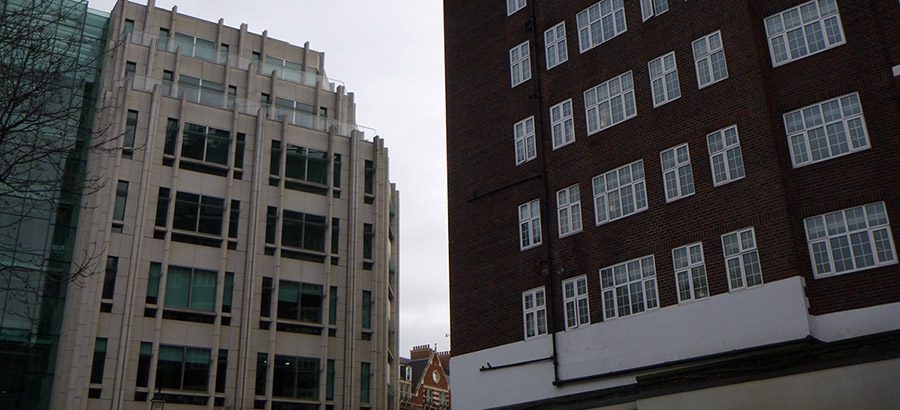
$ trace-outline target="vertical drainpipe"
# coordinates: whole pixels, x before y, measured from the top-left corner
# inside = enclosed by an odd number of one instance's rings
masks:
[[[548,179],[547,155],[544,151],[545,139],[541,138],[540,143],[536,144],[541,167],[541,198],[545,206],[541,206],[542,231],[547,239],[545,255],[547,274],[547,282],[548,330],[551,335],[553,372],[554,374],[553,385],[559,381],[559,358],[557,342],[556,310],[557,306],[556,293],[556,271],[554,263],[553,245],[555,238],[551,231],[547,228],[550,224],[550,189]],[[538,122],[535,126],[536,135],[544,136],[544,120],[546,115],[541,90],[541,53],[537,52],[540,39],[538,35],[537,24],[537,14],[538,0],[533,0],[530,19],[526,24],[526,31],[530,34],[534,49],[535,59],[533,81],[533,97],[536,103],[538,113],[536,117]]]

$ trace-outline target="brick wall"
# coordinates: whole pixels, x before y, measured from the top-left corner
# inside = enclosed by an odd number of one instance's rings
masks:
[[[671,248],[703,240],[708,280],[712,294],[728,292],[720,235],[741,228],[754,226],[765,282],[802,274],[807,279],[811,313],[816,314],[900,301],[899,265],[813,280],[802,218],[879,200],[887,203],[895,239],[900,238],[900,82],[890,75],[890,67],[900,63],[900,32],[890,29],[900,23],[900,6],[890,0],[858,2],[838,1],[847,44],[772,69],[762,19],[803,1],[670,1],[670,11],[642,23],[639,1],[624,1],[628,31],[582,54],[578,50],[576,14],[595,1],[529,1],[527,7],[507,17],[504,2],[445,0],[445,32],[452,331],[455,355],[522,340],[521,292],[541,286],[558,295],[562,279],[587,274],[592,323],[602,320],[599,268],[654,253],[661,306],[677,303]],[[854,91],[859,91],[872,149],[796,169],[791,166],[782,118],[784,112]],[[596,227],[591,178],[637,159],[643,159],[649,210]],[[631,69],[637,103],[637,117],[587,136],[583,91]],[[705,135],[732,124],[738,125],[746,178],[714,189]],[[659,151],[688,142],[696,194],[670,203],[665,202]],[[729,79],[698,90],[691,41],[721,29]],[[653,109],[647,62],[672,50],[676,55],[682,97]],[[555,192],[576,183],[580,184],[583,231],[558,239]],[[519,251],[517,206],[541,198],[543,245]],[[576,142],[554,151],[550,139],[549,107],[572,97]],[[515,166],[513,124],[534,114],[539,158]],[[547,71],[545,61],[543,31],[565,20],[568,61]],[[530,40],[532,79],[511,89],[508,49]],[[563,329],[561,302],[548,305],[557,329]]]

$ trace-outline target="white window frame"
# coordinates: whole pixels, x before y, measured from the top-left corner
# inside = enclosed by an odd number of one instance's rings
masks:
[[[582,231],[582,219],[580,201],[580,191],[579,184],[576,184],[562,189],[556,192],[557,204],[558,228],[559,237],[561,238],[578,233]]]
[[[516,12],[526,7],[527,3],[527,0],[506,0],[507,6],[507,15],[510,16]]]
[[[579,51],[583,53],[627,31],[627,23],[625,15],[623,0],[601,0],[577,13],[576,18],[579,37]],[[608,24],[612,25],[612,34],[608,37],[604,37],[604,30]],[[597,32],[593,34],[592,29],[596,23]],[[595,38],[595,34],[601,38]]]
[[[548,334],[546,311],[546,294],[543,286],[523,292],[522,295],[523,322],[523,333],[525,341],[531,339]],[[528,325],[530,316],[532,319],[534,334],[528,335],[529,330]],[[529,296],[532,302],[532,306],[528,307]],[[542,303],[538,305],[539,295]],[[541,323],[543,323],[543,331],[541,331]]]
[[[563,21],[552,27],[544,32],[546,62],[547,70],[559,65],[567,61],[568,57],[566,33],[565,22]]]
[[[861,103],[858,92],[854,92],[804,107],[784,114],[783,118],[793,169],[829,160],[858,152],[867,150],[871,147]],[[813,147],[810,141],[810,135],[819,133],[827,155],[817,159],[813,159]],[[835,154],[831,138],[830,131],[838,131],[843,135],[846,150]],[[825,117],[826,109],[831,112],[830,119]],[[851,131],[855,132],[856,136],[855,141]],[[835,106],[837,110],[837,117],[835,117]]]
[[[691,196],[695,193],[695,185],[693,181],[693,175],[688,143],[684,143],[660,152],[660,161],[663,177],[665,197],[667,203],[673,202],[680,199]],[[670,182],[670,175],[674,178]]]
[[[722,245],[729,291],[744,289],[763,285],[764,281],[758,251],[754,228],[750,227],[727,233],[721,236]]]
[[[668,0],[641,0],[642,21],[646,21],[655,16],[659,16],[669,10]]]
[[[623,262],[600,269],[601,291],[601,299],[603,306],[603,316],[605,320],[629,317],[659,308],[658,288],[656,278],[655,259],[653,254]],[[636,312],[632,309],[636,304],[631,301],[631,297],[638,294],[641,296],[640,311]],[[620,314],[619,302],[623,300],[628,303],[628,311]],[[625,288],[626,294],[619,294],[619,290]],[[634,292],[636,285],[640,286],[638,292]],[[618,281],[616,272],[620,274],[618,278],[625,281]]]
[[[710,168],[715,188],[744,178],[746,174],[737,126],[734,124],[708,134],[707,135],[707,145],[710,158]],[[724,173],[724,179],[719,179],[716,169],[717,164],[722,166]]]
[[[678,99],[681,97],[680,84],[675,53],[672,51],[656,58],[652,60],[648,63],[648,71],[649,75],[654,108],[661,106]],[[670,81],[674,78],[674,82]]]
[[[576,328],[589,326],[591,324],[588,291],[587,275],[581,275],[581,276],[568,279],[562,282],[562,291],[564,299],[564,313],[566,326],[566,330],[571,330]]]
[[[526,41],[514,47],[509,50],[510,62],[511,87],[515,87],[520,84],[524,83],[531,79],[530,46],[529,41]],[[517,82],[516,76],[517,72],[520,76]]]
[[[897,264],[897,254],[885,203],[882,201],[853,207],[806,218],[804,224],[808,246],[809,256],[814,277],[818,279]],[[846,251],[850,257],[851,268],[838,271],[835,262],[835,240],[845,239]],[[860,267],[858,259],[861,246],[853,244],[853,236],[866,239],[871,250],[872,264]],[[821,264],[817,264],[817,245],[824,245],[824,252],[827,259],[824,264],[828,271],[820,271]],[[848,216],[854,214],[858,215],[862,212],[862,228],[856,222],[852,228],[848,222]],[[878,251],[879,241],[883,250],[889,253],[889,257],[883,258]],[[831,227],[835,228],[833,233]]]
[[[727,61],[724,50],[724,46],[720,29],[696,40],[692,44],[692,48],[695,64],[698,85],[699,90],[714,84],[725,80],[729,77],[727,65]],[[724,68],[724,74],[717,78],[713,63],[713,57],[721,53],[722,59],[722,64]],[[701,68],[705,68],[709,74],[709,78],[705,83],[701,77]]]
[[[571,98],[550,107],[551,131],[553,151],[572,143],[575,141],[573,110],[573,103]]]
[[[773,68],[793,62],[828,50],[837,47],[846,43],[846,37],[843,31],[839,10],[835,0],[812,0],[764,18],[764,22],[767,38],[767,43]],[[803,43],[803,51],[795,55],[791,50],[788,34],[795,32],[800,29],[800,39]],[[809,33],[817,30],[822,36],[823,47],[813,52],[809,51],[810,40]],[[779,59],[775,44],[783,46],[784,59]],[[791,28],[785,28],[785,19],[790,19]],[[832,35],[840,38],[829,38],[829,27],[832,31]]]
[[[632,71],[628,71],[586,90],[584,94],[586,124],[589,136],[637,116],[633,77]],[[621,112],[618,118],[612,109],[613,105],[621,106]]]
[[[645,175],[643,165],[643,160],[638,160],[633,162],[593,177],[592,182],[594,200],[595,220],[597,226],[633,215],[648,209]],[[630,194],[632,201],[631,212],[626,214],[621,200],[623,194]],[[610,204],[616,203],[621,210],[619,215],[615,217],[610,217]],[[639,178],[635,177],[639,174]]]
[[[518,206],[520,250],[530,249],[541,245],[542,239],[540,209],[540,202],[538,198]]]
[[[517,166],[536,158],[536,143],[535,134],[534,115],[514,124],[513,128],[514,134],[514,149]]]
[[[675,273],[676,291],[679,303],[705,299],[709,298],[710,294],[702,242],[697,242],[672,249],[672,255],[673,265]],[[683,263],[679,263],[678,254],[684,255]],[[683,274],[687,281],[685,285],[680,278]],[[683,297],[683,293],[689,294]]]

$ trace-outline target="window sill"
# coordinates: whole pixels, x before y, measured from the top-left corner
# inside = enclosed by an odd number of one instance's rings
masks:
[[[731,183],[743,180],[746,176],[740,176],[742,177],[727,180],[723,182],[718,183],[714,183],[713,187],[716,188],[727,185]]]
[[[823,274],[813,273],[814,279],[818,280],[841,276],[847,274],[880,268],[894,265],[898,264],[898,260],[893,260],[895,261],[885,262],[880,264],[876,263],[875,265],[836,273]]]

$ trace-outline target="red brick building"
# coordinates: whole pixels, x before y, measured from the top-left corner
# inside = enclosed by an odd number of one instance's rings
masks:
[[[627,408],[726,408],[805,407],[880,408],[900,406],[900,394],[886,385],[900,373],[900,271],[896,247],[900,223],[900,4],[894,0],[668,0],[486,1],[444,0],[449,204],[451,327],[456,405],[461,408],[516,406],[623,406]]]
[[[451,409],[449,371],[449,352],[436,352],[428,345],[416,346],[410,351],[410,359],[401,358],[400,369],[400,410],[410,409],[445,410]]]

